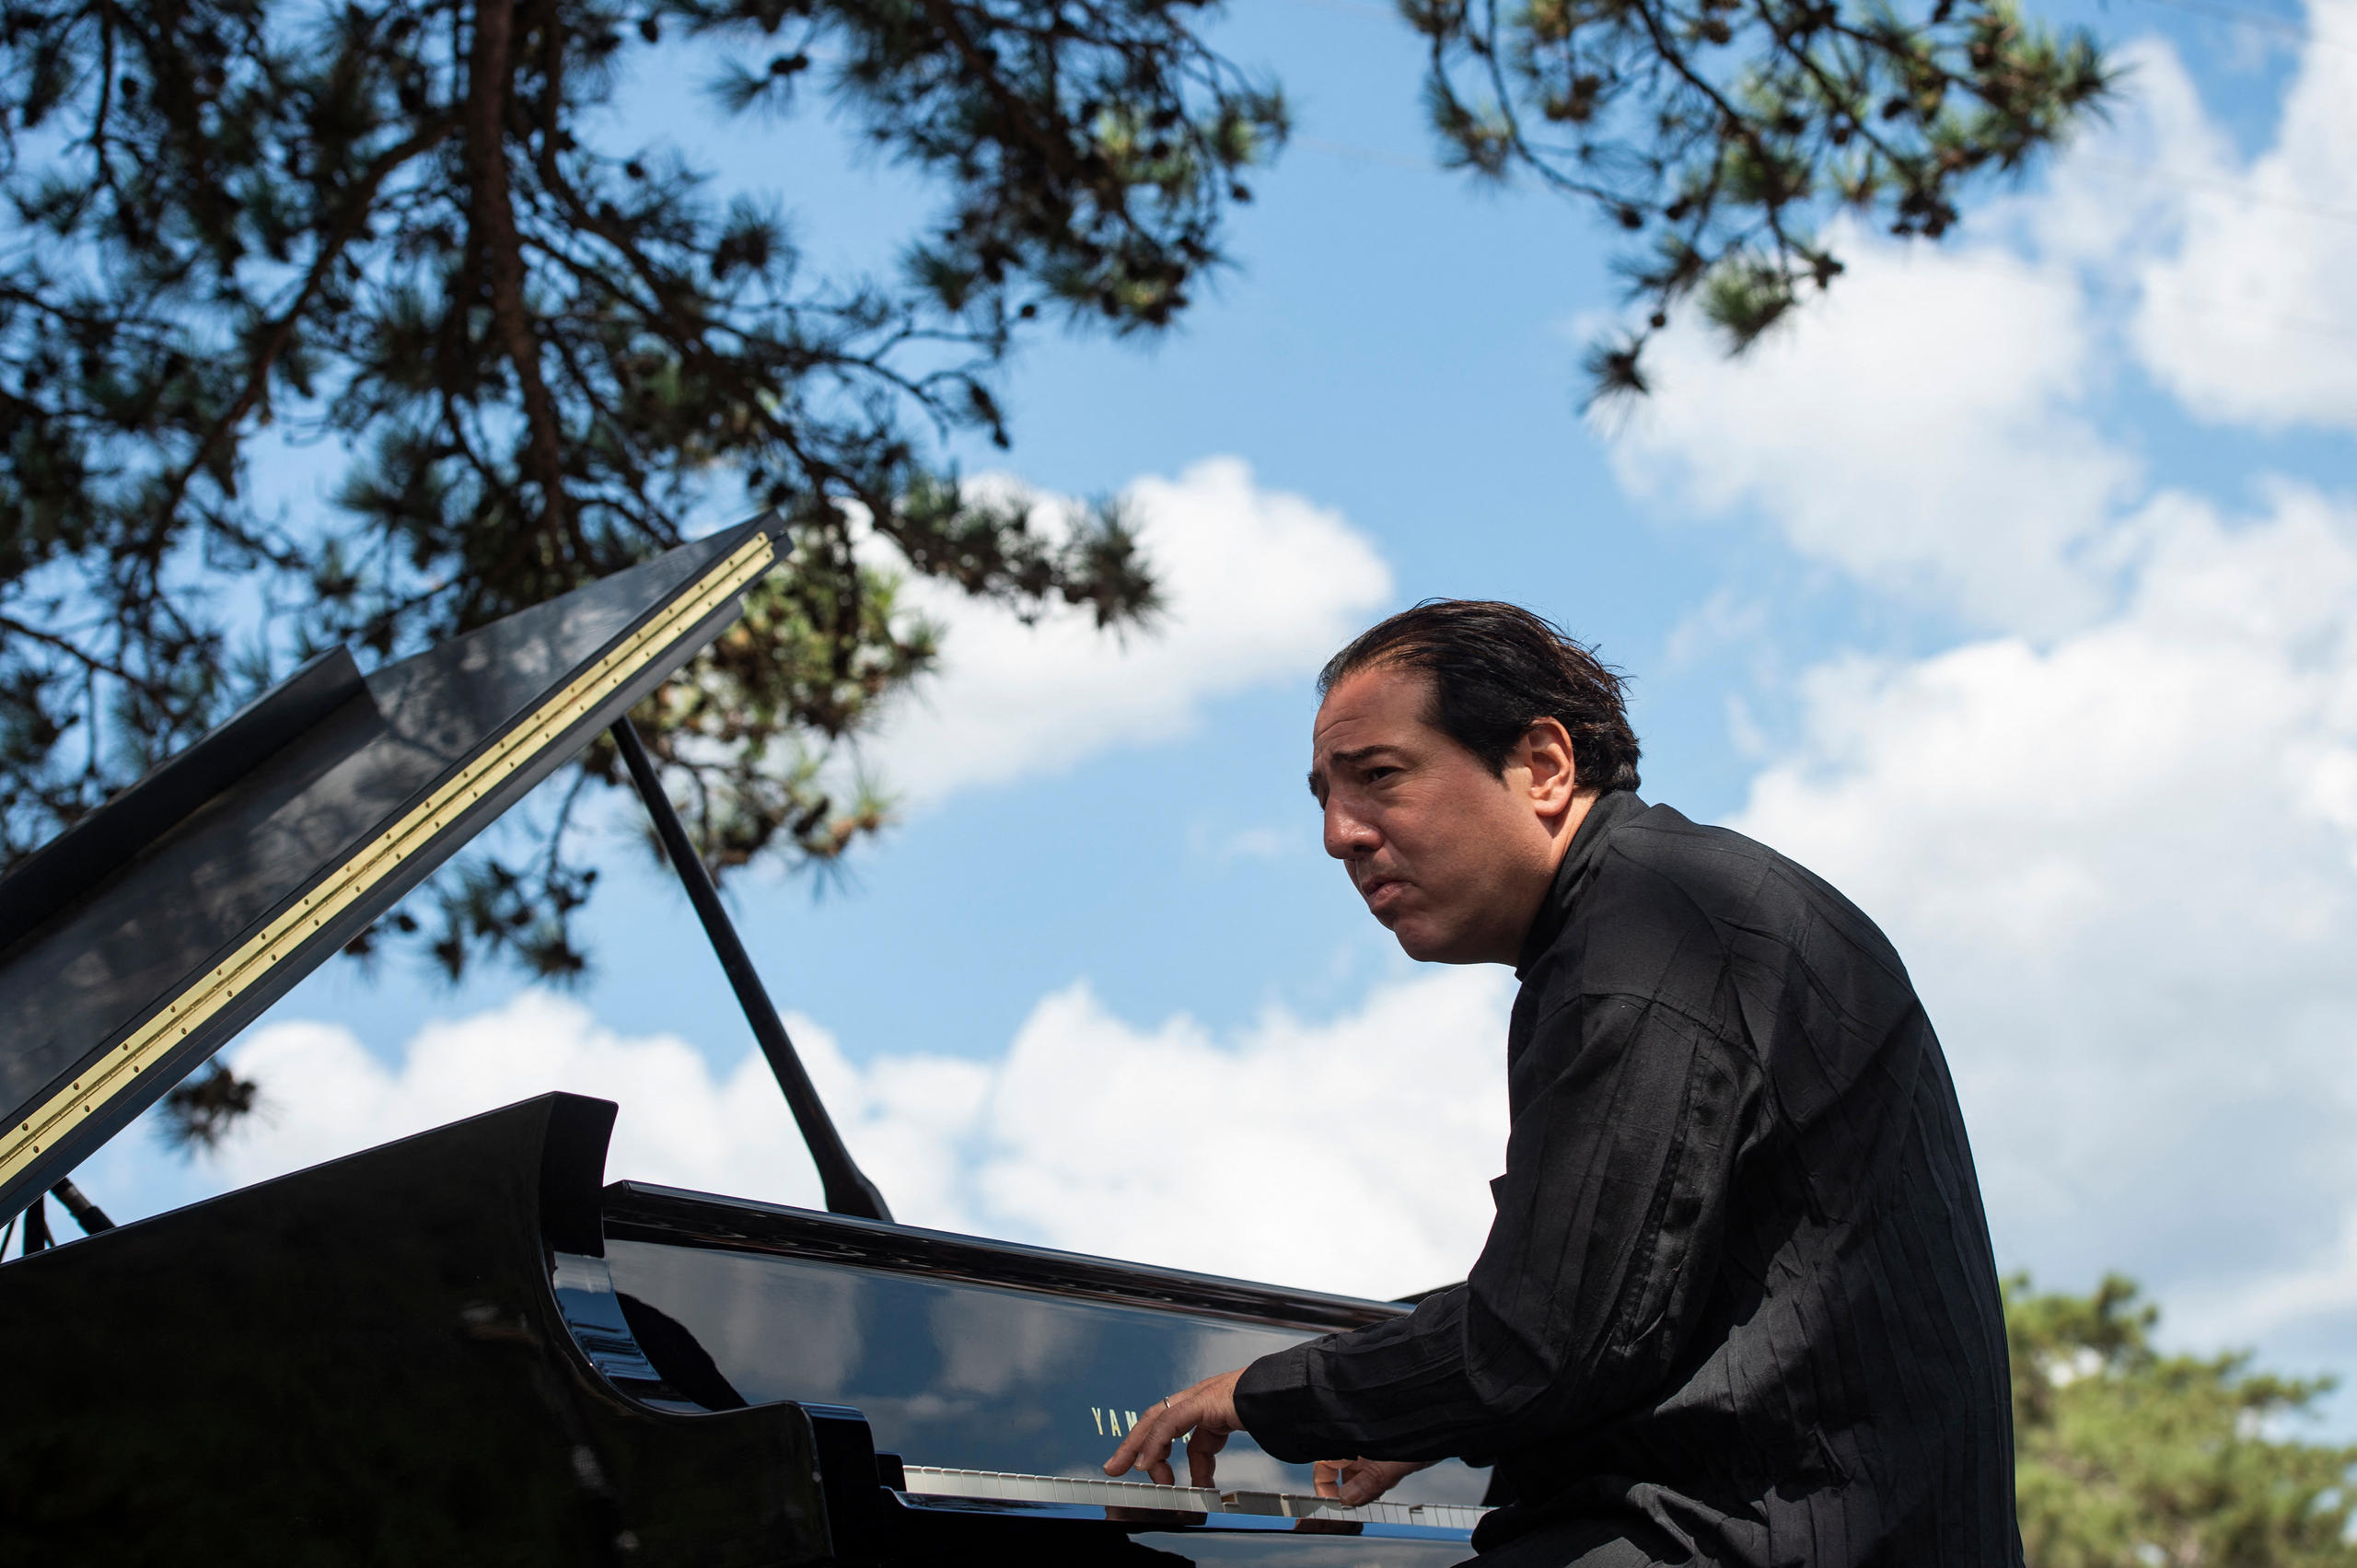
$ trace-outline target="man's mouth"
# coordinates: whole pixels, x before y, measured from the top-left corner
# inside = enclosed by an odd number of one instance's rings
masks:
[[[1371,912],[1380,913],[1389,904],[1404,893],[1407,884],[1398,878],[1374,877],[1361,885],[1362,894]]]

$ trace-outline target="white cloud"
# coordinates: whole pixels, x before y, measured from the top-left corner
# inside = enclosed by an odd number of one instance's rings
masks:
[[[2192,113],[2195,130],[2177,137],[2165,165],[2185,181],[2176,192],[2170,238],[2142,263],[2134,342],[2144,363],[2189,411],[2206,419],[2273,429],[2302,424],[2357,430],[2357,309],[2351,307],[2350,255],[2357,229],[2349,170],[2357,158],[2357,51],[2343,41],[2357,35],[2357,0],[2312,0],[2307,8],[2316,41],[2305,48],[2283,103],[2275,143],[2247,165]]]
[[[1612,447],[1623,488],[1690,514],[1757,514],[1795,550],[1875,589],[1954,610],[1977,628],[2055,636],[2109,613],[2143,540],[2122,521],[2142,496],[2142,457],[2095,413],[2131,354],[2196,418],[2271,430],[2302,423],[2357,429],[2357,317],[2346,282],[2357,216],[2345,173],[2357,154],[2357,52],[2319,43],[2306,48],[2270,148],[2247,162],[2204,110],[2191,78],[2170,48],[2147,40],[2121,49],[2127,94],[2113,120],[2065,150],[2042,193],[1998,201],[1970,215],[1961,240],[1941,247],[1898,244],[1839,223],[1831,236],[1850,272],[1741,359],[1731,361],[1690,312],[1674,323],[1651,354],[1658,393],[1632,414]],[[2318,34],[2357,35],[2357,0],[2317,0],[2311,12]]]
[[[1195,857],[1220,865],[1239,861],[1276,861],[1297,855],[1308,855],[1323,853],[1316,825],[1283,827],[1260,825],[1222,831],[1200,820],[1190,826],[1187,837],[1189,849]]]
[[[1296,850],[1310,847],[1310,840],[1307,832],[1291,832],[1276,828],[1264,826],[1241,830],[1228,836],[1219,847],[1216,857],[1222,860],[1242,859],[1271,860],[1282,858]]]
[[[2246,1282],[2338,1244],[2343,1214],[2357,1214],[2357,1167],[2345,1135],[2357,1094],[2357,814],[2347,809],[2357,761],[2357,507],[2280,485],[2264,517],[2229,522],[2185,496],[2165,496],[2139,519],[2153,553],[2121,614],[2044,646],[2017,637],[1972,643],[1922,661],[1839,660],[1807,678],[1802,739],[1758,776],[1737,826],[1802,860],[1853,896],[1897,940],[1947,1043],[1972,1127],[2001,1255],[2073,1275],[2118,1265],[2207,1304],[2180,1328],[2257,1331],[2273,1321],[2220,1281]]]
[[[2101,439],[2075,405],[2089,388],[2091,326],[2070,274],[1991,246],[1904,250],[1852,233],[1836,241],[1851,268],[1827,296],[1733,364],[1700,325],[1682,319],[1648,352],[1658,391],[1630,417],[1611,452],[1623,488],[1695,512],[1757,507],[1796,550],[1886,590],[1954,605],[1982,625],[2046,629],[2078,622],[2103,602],[2103,574],[2085,560],[2113,505],[2135,481],[2136,463]]]
[[[1726,647],[1759,645],[1769,624],[1768,607],[1762,600],[1723,587],[1700,606],[1688,611],[1673,625],[1663,645],[1663,662],[1672,669],[1689,665],[1707,653]]]
[[[1062,609],[1028,626],[1002,610],[924,581],[910,584],[911,601],[945,627],[943,673],[903,704],[863,750],[894,788],[916,802],[937,799],[956,789],[1054,772],[1105,749],[1183,736],[1196,725],[1204,700],[1276,680],[1306,679],[1393,595],[1391,573],[1373,546],[1337,513],[1289,494],[1259,489],[1247,464],[1230,457],[1194,463],[1178,479],[1140,478],[1124,492],[1167,608],[1156,628],[1116,637],[1097,631],[1086,612]],[[1038,515],[1046,528],[1071,512],[1071,502],[1042,496]]]
[[[634,1175],[645,1165],[660,1170],[658,1179],[698,1187],[730,1179],[767,1191],[816,1191],[807,1160],[795,1154],[788,1120],[761,1057],[753,1052],[726,1077],[715,1077],[698,1051],[675,1036],[627,1039],[604,1028],[577,1002],[526,991],[500,1008],[423,1028],[394,1063],[374,1057],[347,1028],[324,1023],[291,1021],[262,1026],[231,1051],[235,1070],[265,1085],[265,1099],[254,1117],[210,1162],[228,1185],[250,1184],[559,1087],[617,1100],[631,1109],[617,1127],[611,1170]],[[832,1040],[805,1025],[799,1029],[815,1072],[841,1072]]]
[[[1502,1046],[1510,983],[1502,970],[1449,970],[1376,990],[1355,1014],[1316,1026],[1276,1014],[1225,1045],[1181,1017],[1146,1034],[1111,1018],[1084,989],[1046,1000],[1025,1026],[1001,1074],[989,1120],[995,1145],[980,1174],[989,1209],[1069,1246],[1258,1277],[1391,1295],[1465,1277],[1492,1216],[1486,1180],[1503,1168],[1505,1109]]]
[[[1502,1051],[1507,983],[1502,970],[1446,970],[1377,988],[1355,1013],[1313,1024],[1276,1012],[1223,1040],[1181,1016],[1146,1030],[1114,1017],[1083,983],[1042,999],[998,1061],[897,1054],[857,1066],[806,1018],[789,1022],[805,1061],[856,1156],[906,1222],[1282,1283],[1388,1296],[1462,1278],[1480,1246],[1492,1213],[1485,1181],[1502,1167],[1505,1121]],[[267,1110],[231,1139],[206,1173],[231,1186],[261,1179],[558,1087],[610,1098],[621,1106],[607,1174],[781,1202],[817,1204],[817,1180],[763,1060],[753,1052],[722,1074],[677,1037],[621,1038],[574,1002],[526,992],[502,1008],[422,1029],[396,1063],[376,1059],[344,1028],[306,1021],[266,1025],[234,1052],[236,1068],[266,1085]]]

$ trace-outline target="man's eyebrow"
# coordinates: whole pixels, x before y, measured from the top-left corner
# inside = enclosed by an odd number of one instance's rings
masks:
[[[1396,746],[1387,742],[1379,742],[1357,748],[1328,753],[1326,762],[1345,764],[1354,764],[1364,761],[1379,753],[1397,750]],[[1320,775],[1324,763],[1314,765],[1306,776],[1306,784],[1313,796],[1318,796],[1320,788]]]

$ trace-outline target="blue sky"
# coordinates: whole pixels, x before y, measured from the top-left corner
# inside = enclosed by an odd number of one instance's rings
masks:
[[[966,455],[1051,495],[1135,491],[1185,595],[1155,646],[1037,639],[951,607],[944,679],[874,748],[908,805],[838,889],[756,875],[731,887],[743,929],[869,1167],[907,1218],[1341,1288],[1396,1292],[1458,1276],[1479,1240],[1501,1133],[1502,973],[1423,972],[1399,957],[1323,856],[1301,776],[1316,664],[1375,614],[1426,595],[1510,597],[1550,613],[1631,673],[1649,796],[1758,833],[1847,889],[1898,940],[1949,1046],[1980,1156],[2001,1263],[2076,1288],[2118,1267],[2152,1284],[2187,1343],[2255,1343],[2294,1368],[2357,1370],[2357,989],[2342,972],[2357,922],[2356,317],[2344,285],[2357,226],[2357,2],[2076,6],[2135,67],[2115,123],[1933,252],[1860,240],[1829,305],[1732,367],[1680,326],[1665,344],[1655,405],[1621,427],[1579,417],[1579,350],[1612,298],[1608,236],[1580,212],[1526,190],[1482,191],[1429,167],[1414,40],[1380,7],[1344,0],[1254,0],[1220,27],[1223,46],[1285,81],[1299,136],[1232,227],[1236,268],[1174,335],[1145,347],[1049,334],[1012,368],[1013,452]],[[633,847],[618,843],[590,924],[599,969],[571,1000],[487,975],[453,993],[391,965],[373,981],[331,966],[236,1049],[274,1096],[273,1118],[218,1162],[179,1167],[134,1133],[85,1172],[94,1196],[135,1213],[563,1082],[626,1098],[612,1170],[794,1201],[811,1195],[685,903]],[[819,261],[880,264],[929,200],[893,169],[849,166],[823,123],[732,140],[731,181],[776,189]],[[641,83],[646,124],[703,123],[682,84]]]

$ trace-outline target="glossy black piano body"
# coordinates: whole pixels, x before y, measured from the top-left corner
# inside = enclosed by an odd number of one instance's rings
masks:
[[[1297,1293],[811,1213],[599,1180],[611,1105],[560,1094],[523,1104],[0,1266],[0,1335],[12,1351],[0,1441],[0,1562],[10,1563],[1167,1563],[1437,1566],[1467,1555],[1462,1517],[1478,1479],[1457,1466],[1413,1478],[1383,1517],[1292,1516],[1248,1495],[1307,1493],[1306,1477],[1237,1442],[1219,1483],[1242,1502],[1199,1513],[1144,1486],[1132,1504],[927,1493],[926,1471],[1083,1478],[1113,1445],[1105,1426],[1174,1385],[1295,1339],[1400,1310],[1387,1304]]]

